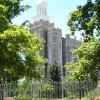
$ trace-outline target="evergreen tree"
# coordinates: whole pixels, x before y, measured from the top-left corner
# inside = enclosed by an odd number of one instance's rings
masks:
[[[48,73],[50,80],[52,80],[54,82],[60,82],[61,80],[61,71],[60,67],[57,62],[56,59],[50,67],[49,65],[49,69]]]

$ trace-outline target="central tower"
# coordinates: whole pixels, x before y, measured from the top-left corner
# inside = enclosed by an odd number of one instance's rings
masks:
[[[38,0],[36,3],[36,7],[37,15],[33,17],[34,22],[35,21],[40,21],[38,20],[43,19],[43,21],[50,21],[50,17],[48,16],[47,15],[47,10],[48,6],[46,1],[44,0]]]
[[[62,58],[62,39],[61,41],[62,34],[62,30],[58,28],[55,28],[54,23],[50,23],[50,18],[51,17],[47,16],[47,8],[48,6],[46,1],[42,0],[38,0],[36,3],[36,9],[37,13],[33,18],[34,22],[32,23],[30,23],[30,30],[29,30],[31,34],[35,33],[41,38],[45,40],[45,44],[44,42],[42,45],[43,50],[39,52],[40,56],[44,57],[42,58],[47,58],[48,60],[47,64],[45,64],[44,68],[43,72],[44,70],[43,74],[47,73],[46,72],[46,69],[48,69],[48,66],[52,64],[54,60],[56,60],[61,68],[61,72],[63,76]]]

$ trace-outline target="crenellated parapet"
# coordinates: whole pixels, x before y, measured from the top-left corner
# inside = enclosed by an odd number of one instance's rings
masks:
[[[66,34],[64,39],[63,37],[62,46],[62,57],[63,61],[62,59],[63,66],[66,62],[75,62],[74,54],[73,50],[77,48],[81,45],[81,41],[79,39],[78,41],[75,35],[73,38],[69,35],[71,34],[67,34]]]
[[[30,29],[31,28],[38,26],[42,26],[40,25],[45,26],[50,28],[54,28],[54,23],[50,23],[49,21],[43,21],[43,19],[38,20],[40,21],[35,21],[34,23],[30,23],[29,27],[30,25]]]
[[[48,33],[53,32],[63,33],[61,32],[63,31],[59,28],[49,28],[48,31]]]
[[[81,43],[81,41],[79,39],[78,41],[75,35],[72,39],[70,36],[70,34],[67,34],[65,35],[66,45],[79,47]]]

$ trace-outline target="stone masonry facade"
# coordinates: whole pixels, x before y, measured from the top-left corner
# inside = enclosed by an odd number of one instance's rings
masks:
[[[43,21],[43,19],[40,19],[40,21],[35,21],[34,23],[30,23],[30,28],[29,30],[31,34],[36,33],[39,37],[44,39],[45,41],[45,42],[42,46],[43,50],[39,52],[41,53],[40,54],[43,58],[47,58],[48,60],[47,64],[45,64],[45,68],[43,69],[45,69],[44,73],[45,73],[47,69],[47,65],[48,66],[53,63],[54,60],[56,60],[61,67],[61,70],[63,70],[63,67],[66,62],[68,62],[75,61],[74,57],[73,59],[74,53],[70,50],[72,50],[79,47],[81,43],[80,41],[76,40],[76,37],[72,38],[71,39],[69,34],[66,34],[65,38],[62,37],[62,30],[59,28],[55,28],[54,23],[50,23],[49,21]]]

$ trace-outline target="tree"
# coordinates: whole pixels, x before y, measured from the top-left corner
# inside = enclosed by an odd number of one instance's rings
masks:
[[[81,46],[77,49],[75,51],[75,56],[77,60],[75,63],[66,63],[65,68],[66,66],[67,74],[69,79],[74,79],[81,80],[92,79],[93,81],[97,81],[98,79],[98,73],[100,70],[100,64],[99,60],[100,60],[99,54],[100,50],[100,19],[100,15],[99,11],[100,7],[100,0],[94,0],[96,1],[88,0],[86,4],[83,6],[78,6],[76,10],[70,13],[69,19],[67,23],[71,30],[73,35],[74,35],[77,30],[80,31],[80,32],[84,38],[84,42],[82,42]],[[82,32],[83,31],[85,32]]]
[[[87,0],[87,3],[83,6],[81,6],[81,5],[77,7],[77,9],[73,11],[69,14],[69,18],[67,24],[69,26],[72,33],[73,34],[75,34],[76,31],[80,31],[81,35],[83,36],[85,41],[91,40],[90,39],[92,35],[97,36],[99,37],[100,35],[98,31],[100,30],[100,15],[99,11],[100,7],[100,0],[94,0],[96,1],[92,0]]]
[[[26,10],[27,10],[31,7],[28,5],[23,6],[25,5],[21,5],[21,1],[23,0],[0,0],[0,32],[2,32],[6,29],[8,28],[9,23],[12,23],[12,19],[16,17]]]
[[[48,76],[49,75],[50,80],[52,80],[54,82],[60,82],[61,80],[61,70],[57,62],[55,60],[51,66],[49,66]]]
[[[38,36],[29,34],[26,29],[22,26],[15,26],[11,25],[10,27],[12,28],[6,29],[8,30],[3,32],[5,33],[1,34],[0,35],[1,36],[0,39],[1,39],[0,44],[0,66],[1,70],[5,70],[3,71],[10,73],[14,75],[18,75],[30,77],[35,77],[35,78],[40,76],[40,73],[38,69],[39,68],[44,64],[44,60],[41,59],[43,58],[39,56],[38,51],[41,50],[41,43],[40,45],[41,39],[38,38]]]
[[[100,59],[100,55],[99,57],[100,51],[100,41],[95,41],[97,42],[92,42],[84,43],[77,49],[75,50],[76,58],[80,58],[80,60],[77,60],[76,63],[70,63],[65,65],[67,72],[68,75],[69,73],[68,77],[70,74],[70,78],[71,78],[79,80],[83,80],[92,79],[93,81],[97,81],[98,79],[98,71],[100,71],[100,61],[99,63]]]
[[[4,78],[5,73],[8,73],[11,77],[13,76],[17,77],[15,76],[21,77],[25,76],[29,78],[35,77],[33,78],[38,79],[41,77],[40,71],[41,67],[45,62],[45,58],[44,60],[38,53],[41,49],[41,42],[43,42],[44,41],[37,36],[38,35],[33,34],[33,35],[28,32],[28,28],[25,27],[21,25],[13,25],[11,22],[12,19],[18,15],[19,15],[27,9],[30,7],[27,4],[26,6],[20,5],[20,4],[22,0],[0,0],[0,35],[0,80],[1,82]]]

